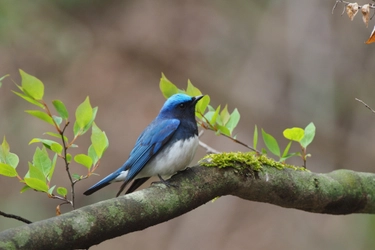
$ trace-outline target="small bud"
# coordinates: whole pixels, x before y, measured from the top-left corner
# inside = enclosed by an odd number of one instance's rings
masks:
[[[56,214],[57,216],[61,215],[60,205],[59,204],[56,208]]]

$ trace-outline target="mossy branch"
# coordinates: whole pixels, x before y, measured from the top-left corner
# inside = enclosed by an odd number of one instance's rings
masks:
[[[375,174],[357,172],[346,170],[339,170],[325,174],[319,174],[288,167],[284,168],[274,164],[266,165],[264,161],[261,165],[248,159],[245,161],[232,159],[233,167],[218,168],[222,166],[211,167],[197,166],[171,177],[171,183],[179,186],[169,188],[162,184],[157,184],[137,192],[124,196],[103,201],[53,218],[6,230],[0,233],[0,249],[71,249],[86,248],[112,238],[143,229],[172,219],[190,211],[217,197],[228,195],[233,195],[251,201],[265,202],[287,208],[293,208],[316,213],[338,214],[365,213],[375,214]],[[225,165],[229,162],[221,161]],[[209,160],[211,164],[216,161]]]

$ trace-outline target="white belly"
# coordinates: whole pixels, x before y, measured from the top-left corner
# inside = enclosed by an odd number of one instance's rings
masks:
[[[150,177],[158,175],[165,176],[170,176],[174,174],[179,171],[184,170],[190,164],[194,157],[199,141],[198,136],[194,136],[187,140],[176,142],[173,146],[164,149],[160,152],[154,158],[150,160],[134,179],[137,179],[145,177]],[[113,181],[124,181],[129,171],[124,171]]]
[[[198,136],[194,136],[187,140],[174,143],[174,145],[168,148],[162,150],[159,154],[146,164],[146,165],[135,178],[136,179],[145,177],[149,177],[157,175],[165,176],[169,176],[174,174],[179,171],[183,170],[188,167],[195,155],[196,150],[199,142]]]

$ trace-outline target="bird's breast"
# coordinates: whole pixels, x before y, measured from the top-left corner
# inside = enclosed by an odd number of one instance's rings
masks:
[[[158,174],[163,176],[167,176],[172,175],[177,172],[185,169],[190,164],[194,157],[199,141],[198,137],[199,136],[195,135],[186,139],[178,140],[162,149],[155,157],[151,159],[136,177],[137,179],[140,178],[154,176]]]

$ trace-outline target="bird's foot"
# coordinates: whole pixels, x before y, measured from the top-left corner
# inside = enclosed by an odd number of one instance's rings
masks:
[[[171,183],[166,180],[164,180],[159,174],[158,176],[160,180],[161,181],[156,181],[151,183],[151,184],[155,184],[162,183],[168,187],[177,187],[177,185]]]
[[[186,168],[177,172],[177,173],[188,172],[193,171],[191,167],[186,167]]]

